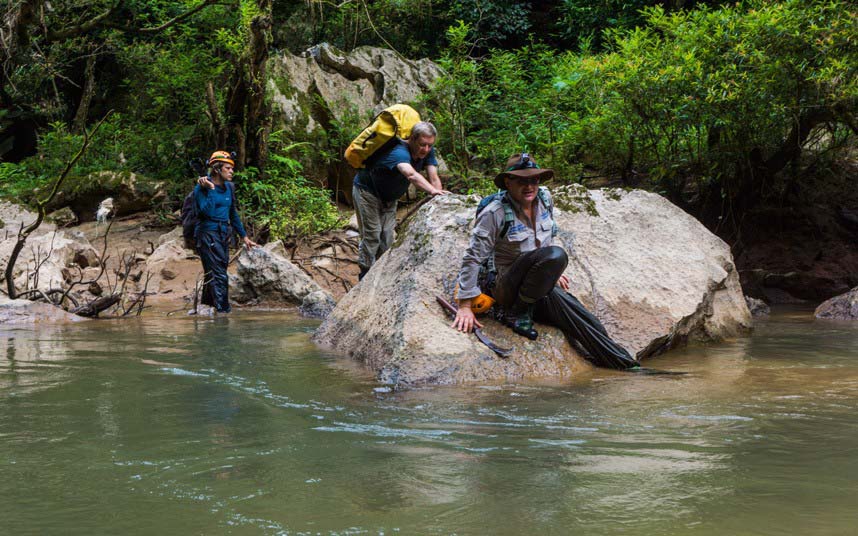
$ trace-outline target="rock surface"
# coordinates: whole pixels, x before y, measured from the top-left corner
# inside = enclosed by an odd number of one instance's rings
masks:
[[[825,319],[850,320],[858,320],[858,287],[844,294],[832,298],[824,302],[817,307],[815,311],[815,317]]]
[[[35,288],[43,290],[60,287],[67,278],[78,278],[78,269],[98,265],[98,254],[83,234],[66,230],[56,230],[55,226],[43,223],[37,231],[29,237],[15,264],[13,275],[18,291]],[[19,207],[17,216],[8,204],[4,210],[4,221],[11,222],[11,226],[18,226],[20,221],[24,221],[26,225],[36,218],[33,214]],[[4,270],[17,241],[17,233],[9,232],[8,237],[0,241],[0,265]]]
[[[753,317],[759,317],[768,316],[770,313],[770,307],[762,300],[754,298],[749,296],[745,296],[745,300],[750,312]]]
[[[0,238],[6,238],[15,237],[22,224],[25,227],[35,221],[37,217],[36,213],[30,211],[24,207],[4,201],[0,201]],[[43,221],[39,228],[30,236],[45,234],[55,231],[57,226],[49,222]]]
[[[68,207],[64,207],[51,213],[46,216],[45,220],[60,227],[67,227],[78,223],[78,219],[74,212]]]
[[[556,243],[566,249],[571,260],[566,272],[572,282],[571,291],[603,322],[611,336],[641,359],[690,340],[716,340],[749,330],[751,322],[728,245],[705,229],[699,222],[658,195],[644,192],[567,191],[556,191],[556,217],[560,230]],[[573,375],[590,368],[555,328],[539,325],[540,338],[531,342],[486,319],[484,332],[499,345],[516,347],[510,359],[499,359],[473,336],[455,332],[433,297],[455,280],[467,242],[477,199],[451,195],[433,199],[417,212],[392,249],[380,258],[363,280],[342,300],[318,329],[315,340],[364,362],[385,383],[407,385],[519,380],[528,377],[559,377]]]
[[[331,295],[324,290],[320,289],[311,293],[304,297],[301,303],[300,308],[301,313],[308,317],[319,318],[326,318],[335,307],[336,303]]]
[[[328,139],[332,136],[342,136],[336,131],[329,130],[332,125],[353,130],[356,136],[369,122],[371,117],[386,107],[398,103],[414,103],[443,73],[439,66],[427,59],[413,60],[406,59],[387,49],[359,46],[346,54],[327,44],[321,44],[312,48],[300,56],[284,53],[270,61],[267,89],[271,105],[273,130],[282,130],[296,139]],[[329,166],[318,159],[305,161],[305,171],[311,176],[324,177],[340,199],[350,202],[354,169],[341,160]],[[444,171],[439,160],[439,170]]]
[[[150,275],[148,292],[161,293],[177,289],[184,295],[192,292],[198,279],[202,274],[201,264],[198,257],[193,251],[184,248],[180,227],[177,239],[174,232],[168,233],[161,236],[169,238],[165,240],[159,239],[159,245],[145,261],[145,269]]]
[[[742,246],[738,248],[735,260],[740,271],[741,283],[746,295],[765,300],[768,304],[791,303],[818,303],[847,292],[858,284],[858,247],[858,228],[854,211],[817,204],[810,204],[806,206],[776,208],[772,207],[753,210],[744,216],[741,230]],[[849,198],[841,198],[839,202],[855,205]]]
[[[16,300],[10,300],[4,296],[0,296],[0,325],[46,323],[56,323],[85,321],[89,319],[69,313],[58,307],[49,304],[20,299]]]
[[[164,184],[144,176],[128,172],[102,171],[83,176],[69,177],[61,190],[47,207],[48,210],[55,210],[65,207],[70,208],[80,221],[91,221],[95,219],[95,213],[101,201],[108,197],[113,197],[114,216],[121,216],[152,208],[153,204],[165,197],[166,193]]]
[[[333,297],[290,261],[277,253],[282,247],[278,241],[267,246],[242,251],[237,260],[237,274],[231,281],[231,297],[240,303],[253,301],[257,303],[280,305],[299,305],[305,314],[318,317],[325,316],[332,308],[334,302]]]
[[[442,73],[441,68],[428,59],[408,60],[387,49],[364,46],[345,53],[327,44],[322,44],[308,50],[303,57],[285,53],[271,61],[268,89],[272,102],[274,124],[288,128],[301,127],[307,134],[330,123],[331,119],[342,120],[349,114],[365,118],[392,104],[412,102],[422,95]]]

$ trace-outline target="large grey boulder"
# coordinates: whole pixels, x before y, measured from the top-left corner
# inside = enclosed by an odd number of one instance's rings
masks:
[[[854,320],[858,319],[858,286],[846,293],[827,300],[818,306],[815,311],[815,317],[826,319],[849,320]]]
[[[264,246],[242,251],[237,260],[237,275],[231,279],[231,296],[238,302],[252,302],[274,305],[299,305],[302,311],[309,316],[324,317],[333,307],[333,298],[305,273],[278,252],[282,247],[278,242]]]
[[[308,50],[302,57],[285,53],[272,59],[269,66],[268,90],[272,103],[272,118],[276,128],[301,129],[305,135],[330,124],[332,120],[341,121],[352,115],[365,118],[392,104],[415,101],[435,82],[442,72],[436,64],[427,59],[413,60],[406,59],[387,49],[364,46],[346,53],[324,43]]]
[[[639,192],[568,191],[556,193],[556,217],[560,230],[556,243],[566,249],[571,260],[565,274],[573,281],[571,290],[604,324],[611,336],[641,359],[690,340],[717,340],[747,331],[752,324],[728,246],[690,216],[655,193]],[[484,331],[500,345],[516,348],[510,359],[500,359],[473,337],[450,329],[451,320],[433,299],[455,279],[467,244],[477,199],[451,195],[432,199],[414,215],[392,249],[383,255],[361,282],[346,295],[318,329],[315,340],[365,363],[384,382],[405,385],[519,380],[528,377],[558,377],[574,375],[590,368],[555,328],[538,324],[539,340],[529,341],[488,319]]]

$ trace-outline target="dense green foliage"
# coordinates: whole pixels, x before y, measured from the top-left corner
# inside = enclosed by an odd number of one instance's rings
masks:
[[[132,1],[128,2],[60,0],[48,7],[40,2],[9,2],[6,13],[13,19],[17,9],[44,10],[44,24],[33,24],[23,31],[35,30],[25,39],[19,40],[14,54],[4,60],[3,96],[6,105],[39,124],[36,154],[17,163],[5,162],[0,167],[0,195],[31,202],[34,190],[54,179],[83,141],[82,125],[90,124],[112,109],[116,110],[94,139],[90,149],[72,172],[80,177],[99,170],[133,171],[166,182],[175,207],[193,184],[187,161],[194,157],[205,157],[214,149],[218,139],[205,88],[211,83],[222,121],[231,119],[225,102],[228,84],[247,75],[243,65],[254,18],[260,14],[260,1],[239,0],[232,5],[206,2],[183,0]],[[264,174],[250,168],[243,173],[254,178],[253,188],[239,188],[243,206],[275,235],[314,232],[337,224],[326,190],[313,185],[277,153],[274,145],[274,161]],[[93,62],[94,92],[86,96],[87,62]],[[86,116],[79,120],[79,108],[85,101],[88,106]],[[170,25],[157,31],[148,31],[166,24]],[[263,194],[275,190],[279,195]]]
[[[777,184],[770,183],[792,160],[798,159],[800,147],[812,144],[816,154],[842,145],[858,101],[858,58],[854,18],[841,2],[813,3],[795,1],[778,3],[752,3],[748,6],[667,14],[659,8],[647,10],[647,28],[611,35],[611,53],[593,57],[566,55],[559,61],[555,85],[566,107],[581,117],[581,147],[589,162],[601,169],[613,169],[626,175],[644,171],[656,185],[677,200],[694,180],[693,191],[700,192],[699,185],[713,185],[716,196],[749,204],[760,200],[760,196],[781,195],[786,182],[798,179],[796,168]]]
[[[792,194],[799,202],[818,187],[804,188],[801,179],[806,168],[834,155],[855,132],[858,95],[858,51],[856,47],[856,18],[844,2],[755,2],[714,10],[679,11],[668,15],[661,7],[644,10],[646,27],[606,33],[608,51],[599,54],[562,52],[532,44],[514,51],[495,50],[486,58],[469,57],[466,24],[448,30],[451,45],[443,60],[448,73],[435,97],[441,102],[438,117],[450,139],[442,142],[461,167],[471,163],[467,156],[478,155],[495,167],[510,153],[526,148],[573,180],[568,162],[579,162],[635,185],[643,181],[680,202],[691,203],[703,210],[712,205],[720,216],[737,203],[744,208]]]
[[[261,181],[259,170],[251,167],[239,173],[236,179],[239,194],[249,208],[245,211],[255,225],[268,227],[273,237],[303,236],[330,229],[342,223],[335,206],[330,202],[329,193],[313,184],[304,176],[302,165],[288,154],[299,147],[295,145],[283,146],[278,137],[273,136],[273,149],[266,177]]]
[[[248,93],[229,93],[237,82],[253,76],[247,68],[253,21],[272,8],[274,23],[269,49],[300,51],[323,40],[345,49],[364,44],[389,46],[408,56],[431,55],[447,73],[420,105],[440,128],[439,149],[454,172],[453,189],[488,191],[492,174],[510,153],[528,149],[542,165],[556,169],[560,180],[584,182],[594,178],[653,188],[705,216],[720,217],[764,203],[806,203],[825,190],[816,177],[856,137],[858,96],[855,10],[847,0],[809,1],[605,1],[504,2],[483,0],[389,0],[330,3],[317,0],[288,0],[269,5],[263,0],[200,1],[80,0],[6,2],[0,124],[8,126],[24,117],[37,126],[38,140],[33,157],[0,164],[0,195],[26,200],[38,186],[53,178],[82,141],[82,128],[115,109],[74,171],[77,176],[104,169],[133,171],[168,182],[175,206],[192,184],[186,160],[208,154],[223,138],[217,124],[235,119],[228,99],[249,99]],[[271,139],[268,163],[240,171],[238,192],[245,212],[275,236],[318,232],[338,223],[329,192],[320,187],[326,166],[333,164],[365,118],[348,113],[311,138]],[[28,20],[21,6],[34,8]],[[0,154],[11,149],[0,139]],[[87,80],[95,82],[87,97]]]

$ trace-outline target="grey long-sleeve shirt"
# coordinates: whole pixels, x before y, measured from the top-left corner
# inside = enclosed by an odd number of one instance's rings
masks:
[[[552,245],[552,232],[553,222],[551,213],[537,198],[535,215],[536,229],[530,227],[522,218],[519,206],[510,198],[509,202],[513,205],[515,218],[504,238],[499,237],[504,223],[504,208],[500,196],[483,209],[477,217],[471,234],[469,246],[464,255],[458,281],[459,286],[458,299],[472,298],[482,293],[477,282],[481,264],[493,254],[495,258],[495,263],[499,278],[521,254],[538,248]],[[551,203],[550,193],[545,189],[546,199]]]

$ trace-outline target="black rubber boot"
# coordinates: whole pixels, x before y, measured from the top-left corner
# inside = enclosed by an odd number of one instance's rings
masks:
[[[533,327],[533,318],[534,304],[517,300],[515,304],[505,314],[505,324],[509,327],[516,333],[531,340],[536,340],[538,337],[538,333]]]

